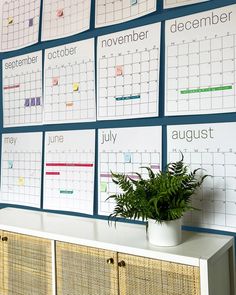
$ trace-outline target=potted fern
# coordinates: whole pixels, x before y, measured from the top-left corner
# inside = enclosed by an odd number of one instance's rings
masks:
[[[148,170],[148,178],[143,178],[140,173],[135,173],[139,178],[134,179],[126,174],[112,173],[112,181],[119,186],[122,192],[111,196],[107,199],[113,199],[116,204],[113,213],[109,215],[109,219],[115,220],[119,217],[142,220],[147,222],[148,227],[147,232],[150,243],[160,246],[173,246],[181,243],[181,218],[186,211],[196,209],[191,206],[190,198],[201,185],[207,176],[200,173],[201,168],[190,171],[189,167],[184,162],[183,154],[181,160],[174,162],[168,164],[165,171],[154,173],[150,167],[141,167]]]

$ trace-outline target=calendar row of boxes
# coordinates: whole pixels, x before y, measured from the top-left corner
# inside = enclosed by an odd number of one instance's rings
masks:
[[[173,38],[171,31],[177,20],[170,20],[166,22],[165,44],[165,64],[160,62],[161,35],[161,23],[155,23],[98,37],[96,41],[97,47],[94,38],[84,40],[64,45],[3,60],[3,95],[4,127],[95,121],[155,117],[159,116],[159,105],[164,105],[164,116],[222,113],[236,112],[236,26],[230,28],[220,23],[218,34],[210,32],[200,31],[198,37],[193,36],[183,39],[177,37]],[[210,15],[229,15],[236,12],[236,4],[222,8],[208,11],[196,15],[205,19]],[[165,75],[164,83],[160,85],[160,76],[164,69]],[[180,19],[189,23],[189,16]],[[159,89],[165,85],[165,92],[161,93]],[[44,71],[42,64],[42,55],[44,55]]]
[[[61,38],[77,34],[90,29],[91,0],[71,0],[67,1],[49,0],[28,0],[24,1],[14,0],[3,0],[0,5],[1,31],[0,29],[1,41],[1,51],[9,51],[24,47],[38,42],[40,22],[40,13],[42,5],[42,41]],[[156,11],[156,0],[122,0],[118,1],[104,0],[96,0],[95,7],[95,27],[100,27],[119,23],[134,19]]]
[[[93,8],[90,0],[71,0],[67,1],[51,0],[27,0],[23,1],[17,0],[3,0],[0,5],[0,38],[1,42],[0,51],[8,51],[18,49],[38,42],[39,28],[42,27],[41,40],[44,41],[65,37],[81,33],[90,29],[91,17],[91,11],[95,10],[95,28],[118,24],[122,22],[126,22],[146,15],[155,12],[157,8],[157,2],[162,0],[121,0],[117,1],[109,0],[96,0]],[[203,2],[208,0],[163,0],[163,7],[168,8],[185,5]],[[40,16],[42,8],[42,24],[40,24]]]
[[[55,210],[66,211],[87,214],[97,214],[106,216],[111,214],[116,204],[109,196],[122,192],[112,180],[112,173],[124,173],[132,179],[139,180],[138,172],[144,178],[149,177],[145,167],[150,167],[155,174],[164,169],[162,145],[162,126],[148,126],[146,127],[135,127],[76,130],[42,132],[12,133],[2,135],[1,176],[1,185],[0,202],[10,204]],[[199,176],[203,173],[208,175],[201,187],[192,197],[192,206],[200,210],[188,212],[183,222],[187,225],[195,225],[222,230],[235,231],[236,224],[236,145],[231,133],[235,131],[236,123],[217,123],[178,125],[167,126],[167,144],[166,157],[168,162],[179,161],[183,154],[185,163],[193,170],[198,169]]]

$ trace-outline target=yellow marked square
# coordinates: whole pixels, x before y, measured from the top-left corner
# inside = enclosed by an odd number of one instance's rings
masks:
[[[105,182],[101,182],[100,185],[100,191],[103,192],[107,192],[107,183]]]
[[[23,177],[19,177],[18,180],[18,185],[20,186],[24,186],[25,182],[25,178]]]
[[[12,25],[14,21],[13,17],[8,17],[8,22],[9,26],[11,23]]]
[[[73,91],[78,91],[79,89],[79,83],[73,83]]]

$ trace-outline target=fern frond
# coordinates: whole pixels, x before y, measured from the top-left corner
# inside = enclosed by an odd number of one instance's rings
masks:
[[[152,169],[148,167],[140,167],[148,170],[148,179],[142,177],[140,173],[136,172],[137,177],[134,180],[131,176],[120,173],[112,173],[112,179],[122,191],[121,193],[110,195],[107,200],[112,199],[116,204],[113,212],[108,218],[116,220],[117,217],[140,219],[144,221],[148,218],[152,218],[160,222],[166,220],[171,220],[179,218],[187,211],[196,209],[191,206],[191,197],[201,185],[208,175],[200,175],[201,167],[192,171],[190,169],[184,162],[184,157],[181,152],[181,159],[178,161],[169,163],[167,166],[165,171],[161,171],[154,173]]]
[[[142,168],[142,166],[139,168],[143,169],[141,168],[147,169],[149,178],[152,179],[154,179],[155,175],[155,174],[151,168],[149,167],[143,166]]]

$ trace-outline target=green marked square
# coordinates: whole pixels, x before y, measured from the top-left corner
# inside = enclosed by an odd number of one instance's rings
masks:
[[[100,185],[100,191],[103,192],[107,192],[107,183],[105,182],[101,182]]]

